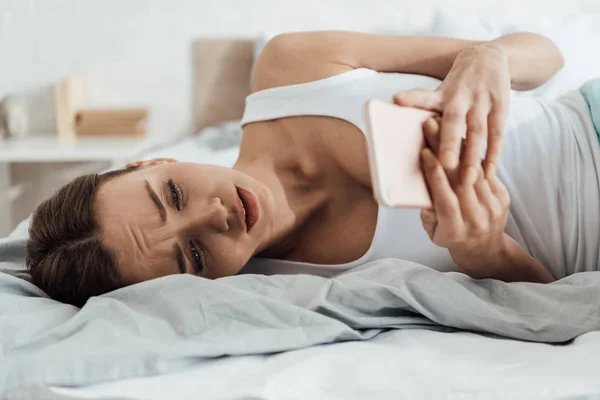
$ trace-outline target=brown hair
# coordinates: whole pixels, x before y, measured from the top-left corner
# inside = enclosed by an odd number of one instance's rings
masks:
[[[35,211],[31,220],[27,248],[26,265],[32,277],[32,282],[46,292],[52,299],[82,307],[90,297],[106,293],[124,286],[120,281],[120,276],[114,255],[103,243],[94,211],[94,203],[97,192],[101,184],[113,178],[136,169],[133,167],[100,174],[92,174],[80,176],[57,191],[53,196],[41,203]]]

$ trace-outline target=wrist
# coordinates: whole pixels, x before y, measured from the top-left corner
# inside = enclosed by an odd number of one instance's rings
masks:
[[[553,282],[555,279],[549,271],[539,262],[534,258],[518,243],[512,238],[505,233],[502,238],[500,256],[498,257],[499,261],[497,272],[497,278],[507,282],[522,281],[544,283]]]
[[[510,58],[510,49],[506,47],[503,43],[497,43],[494,41],[489,41],[474,45],[470,47],[464,49],[458,54],[460,55],[472,57],[481,57],[489,59],[495,62],[505,63],[508,65]]]
[[[522,70],[522,62],[518,61],[519,56],[518,51],[513,44],[498,40],[499,41],[494,40],[482,44],[485,48],[487,52],[495,58],[494,62],[504,65],[507,69],[511,84],[511,88],[517,90],[524,90],[529,82],[524,81]]]
[[[503,276],[505,271],[509,269],[514,259],[514,251],[509,237],[507,238],[502,237],[494,246],[486,246],[477,250],[471,249],[466,251],[454,249],[449,249],[450,255],[463,272],[475,279],[483,279],[488,278],[504,280]]]
[[[506,45],[502,43],[498,43],[494,41],[489,41],[484,43],[483,43],[478,46],[493,54],[497,57],[501,58],[508,61],[510,53],[510,49]]]

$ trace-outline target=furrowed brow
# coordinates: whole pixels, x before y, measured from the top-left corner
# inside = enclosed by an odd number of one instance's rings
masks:
[[[150,198],[157,208],[162,222],[166,222],[166,211],[165,207],[163,203],[150,184],[146,179],[145,181],[145,186],[148,192]]]

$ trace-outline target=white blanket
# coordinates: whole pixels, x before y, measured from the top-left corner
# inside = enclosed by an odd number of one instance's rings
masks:
[[[600,396],[600,332],[588,333],[565,345],[553,345],[492,338],[465,332],[444,333],[417,329],[385,332],[367,342],[348,342],[325,345],[266,356],[246,356],[222,358],[178,372],[155,377],[129,379],[81,388],[54,388],[53,392],[80,398],[121,398],[156,400],[171,400],[196,399],[199,393],[203,399],[307,400],[330,399],[359,400],[369,399],[386,400],[409,399],[521,399],[525,400],[550,399],[591,399]],[[53,400],[67,400],[52,397],[46,393],[46,398]]]

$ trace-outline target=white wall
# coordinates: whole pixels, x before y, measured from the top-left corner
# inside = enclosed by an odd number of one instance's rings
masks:
[[[190,125],[191,94],[190,43],[195,38],[206,36],[256,36],[263,31],[272,33],[290,30],[323,29],[388,30],[392,28],[404,29],[429,26],[437,4],[465,15],[465,24],[469,23],[469,15],[516,21],[536,20],[544,16],[557,17],[583,12],[600,12],[600,0],[298,0],[294,1],[274,0],[0,0],[0,97],[6,93],[53,81],[67,74],[82,73],[89,77],[91,105],[148,105],[151,109],[150,134],[154,136],[188,133]]]

